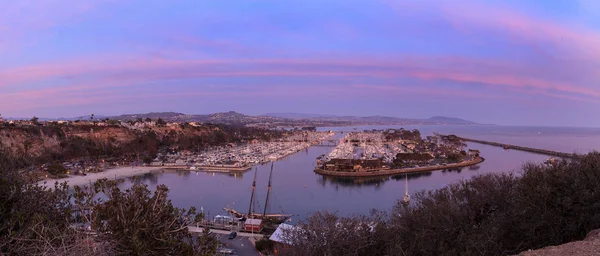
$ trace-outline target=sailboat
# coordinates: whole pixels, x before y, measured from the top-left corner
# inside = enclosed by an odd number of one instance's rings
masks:
[[[403,198],[403,202],[406,204],[410,203],[410,196],[408,192],[408,185],[407,178],[407,174],[404,175],[406,175],[405,178],[405,194]]]
[[[243,219],[252,218],[257,219],[261,219],[267,222],[278,224],[282,223],[289,219],[293,215],[287,214],[268,214],[267,211],[269,205],[269,201],[272,185],[271,187],[272,180],[273,164],[272,162],[269,177],[266,199],[263,211],[262,213],[257,213],[253,211],[254,199],[255,194],[256,182],[257,169],[255,168],[254,176],[252,185],[252,189],[249,208],[247,214],[242,213],[238,212],[234,209],[223,208],[227,211],[231,213],[237,217]]]

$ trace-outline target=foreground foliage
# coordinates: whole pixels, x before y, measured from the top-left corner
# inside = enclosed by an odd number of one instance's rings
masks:
[[[205,232],[198,237],[192,237],[186,228],[196,218],[195,209],[183,209],[174,207],[167,198],[168,190],[165,186],[158,186],[153,193],[144,185],[135,185],[124,191],[120,190],[115,183],[103,180],[88,187],[76,187],[73,193],[66,184],[57,184],[51,189],[36,185],[24,179],[22,175],[13,170],[18,163],[14,163],[0,153],[0,255],[188,255],[214,255],[218,244],[214,237]],[[91,228],[86,228],[87,224],[91,224]]]
[[[287,249],[288,255],[504,255],[517,254],[522,251],[583,239],[589,231],[600,228],[600,153],[594,152],[578,159],[564,160],[553,166],[526,164],[520,177],[509,174],[486,174],[433,191],[419,193],[409,206],[398,201],[389,216],[384,218],[379,215],[342,218],[330,213],[317,213],[299,225],[300,228],[288,231],[286,236],[291,245]],[[373,227],[369,233],[366,226]]]
[[[340,217],[332,213],[315,213],[296,228],[285,232],[284,237],[291,245],[279,249],[282,255],[511,255],[523,251],[582,239],[591,230],[600,228],[600,153],[594,152],[578,159],[564,160],[553,166],[530,164],[524,166],[521,176],[506,174],[486,174],[433,191],[419,193],[409,206],[398,202],[388,214],[376,212],[369,216]],[[58,184],[52,190],[33,185],[14,170],[20,164],[0,153],[0,254],[19,255],[214,255],[218,243],[207,233],[195,239],[187,233],[187,225],[198,216],[193,209],[178,209],[167,199],[168,189],[159,185],[153,193],[144,185],[136,185],[122,192],[113,182],[99,181],[92,186],[75,188],[73,202],[67,186]],[[85,232],[71,227],[75,216],[87,223],[91,223],[93,232]],[[72,210],[79,210],[81,214],[74,214]]]
[[[94,255],[93,251],[85,245],[89,237],[85,234],[79,233],[69,228],[70,210],[70,198],[68,187],[64,184],[56,184],[54,188],[50,189],[33,184],[24,179],[22,175],[12,170],[19,164],[9,159],[0,151],[0,254],[21,255]]]
[[[214,238],[210,241],[211,236],[203,237],[197,239],[191,236],[187,227],[194,222],[196,215],[194,208],[186,209],[174,207],[168,197],[168,188],[163,185],[159,185],[154,192],[150,191],[146,185],[136,185],[123,191],[117,187],[114,181],[101,180],[89,187],[75,187],[75,205],[83,212],[88,213],[82,215],[84,222],[92,224],[92,229],[97,231],[100,238],[111,241],[115,244],[115,251],[121,255],[211,255],[215,252],[217,244]],[[86,211],[86,209],[93,209],[93,211]]]

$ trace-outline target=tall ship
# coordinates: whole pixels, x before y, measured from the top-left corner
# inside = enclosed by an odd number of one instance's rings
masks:
[[[270,170],[266,198],[264,208],[262,213],[255,211],[254,206],[254,202],[256,186],[257,169],[255,168],[252,186],[251,196],[250,201],[249,208],[247,213],[243,213],[239,212],[234,209],[230,208],[224,208],[226,211],[243,220],[248,219],[261,219],[267,224],[279,224],[284,222],[290,219],[293,216],[289,214],[279,214],[267,213],[267,208],[268,210],[270,196],[272,188],[272,180],[273,164],[272,162]]]

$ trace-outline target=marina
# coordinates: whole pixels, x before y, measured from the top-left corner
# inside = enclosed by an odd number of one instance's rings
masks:
[[[152,161],[151,165],[156,166],[163,166],[170,169],[184,169],[204,171],[216,171],[220,170],[235,171],[246,171],[252,168],[252,166],[276,161],[306,149],[314,145],[319,145],[324,141],[335,135],[331,132],[301,131],[295,133],[291,136],[286,137],[273,141],[260,141],[256,140],[236,145],[233,144],[205,149],[199,152],[185,151],[174,151],[164,154],[160,154]]]
[[[312,213],[325,210],[345,215],[361,213],[368,214],[371,209],[388,210],[406,194],[405,185],[408,184],[408,193],[413,201],[416,192],[437,189],[453,183],[486,173],[513,173],[519,176],[521,166],[527,162],[542,163],[547,160],[549,156],[514,150],[507,150],[494,146],[468,143],[467,147],[477,148],[486,161],[469,167],[443,169],[439,171],[423,172],[356,178],[352,177],[324,176],[315,173],[316,158],[330,153],[336,146],[314,146],[274,162],[269,203],[271,210],[267,213],[292,215],[290,221],[294,223]],[[232,216],[222,208],[232,208],[247,214],[255,172],[240,172],[236,175],[229,173],[217,173],[191,172],[187,170],[174,170],[170,172],[155,172],[127,180],[120,186],[125,187],[134,182],[141,182],[154,187],[159,184],[166,184],[170,189],[169,196],[176,206],[203,208],[208,220],[214,220],[215,215]],[[488,127],[452,126],[413,126],[407,128],[420,130],[423,137],[430,136],[435,132],[446,134],[457,134],[462,137],[492,138],[498,141],[527,141],[529,146],[544,148],[553,148],[553,144],[544,137],[537,136],[537,127],[533,135],[523,135],[527,130],[517,135],[489,136]],[[266,197],[271,163],[255,165],[257,175],[255,196],[254,212],[262,213]],[[600,134],[581,136],[576,133],[561,141],[563,151],[572,151],[577,148],[587,148],[600,142]],[[333,130],[336,134],[329,139],[338,141],[355,127],[326,127],[321,130]],[[373,127],[357,127],[358,130],[375,129],[385,129],[386,127],[377,126]],[[515,128],[492,127],[496,130],[503,129],[511,131]]]
[[[458,137],[436,134],[422,138],[419,130],[386,129],[384,130],[365,130],[361,132],[350,132],[340,139],[338,144],[328,155],[324,155],[317,158],[317,166],[314,171],[318,174],[331,176],[358,177],[381,176],[407,173],[422,172],[467,167],[481,163],[484,159],[479,156],[480,151],[475,149],[465,150],[467,145],[461,142]]]

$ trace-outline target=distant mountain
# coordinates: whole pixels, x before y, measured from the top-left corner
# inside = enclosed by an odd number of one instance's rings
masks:
[[[441,116],[435,116],[428,119],[426,120],[433,122],[443,123],[448,124],[475,124],[475,122],[470,121],[458,118],[447,117]]]
[[[105,117],[106,118],[125,121],[130,120],[135,120],[139,118],[145,119],[147,118],[156,119],[161,118],[166,120],[168,119],[172,119],[183,116],[187,116],[186,115],[182,113],[172,112],[149,112],[151,113],[139,114],[125,114],[117,116],[113,116]]]
[[[91,114],[89,115],[76,117],[66,118],[64,117],[56,118],[56,120],[89,120],[91,116]],[[98,115],[94,115],[94,119],[104,119],[108,116]]]
[[[155,112],[143,114],[131,114],[109,117],[107,118],[125,121],[131,120],[135,120],[139,118],[144,119],[148,118],[153,119],[161,118],[166,121],[185,122],[217,123],[221,124],[240,125],[269,122],[275,122],[287,120],[282,118],[263,116],[252,116],[243,114],[233,111],[223,112],[208,114],[188,114],[173,112]]]
[[[260,127],[291,127],[314,126],[324,127],[331,126],[366,125],[437,125],[441,124],[462,125],[476,124],[473,122],[453,117],[436,116],[426,119],[404,118],[384,116],[344,116],[298,113],[270,113],[258,116],[247,115],[233,111],[208,114],[187,114],[176,112],[157,112],[134,114],[126,114],[115,116],[105,116],[95,115],[94,119],[98,120],[106,118],[125,121],[150,118],[155,120],[161,118],[168,122],[193,122],[238,125],[250,125]],[[55,120],[89,120],[90,115],[71,118],[39,118],[40,121]]]
[[[418,124],[476,124],[473,122],[457,118],[437,116],[427,119],[405,118],[382,116],[346,116],[326,115],[314,114],[292,113],[270,113],[264,115],[267,116],[292,119],[293,120],[329,121],[330,122],[344,122],[354,124],[397,124],[401,125]]]
[[[332,115],[313,114],[303,113],[267,113],[262,115],[262,116],[266,116],[282,118],[293,119],[304,119],[319,118],[336,117]]]

